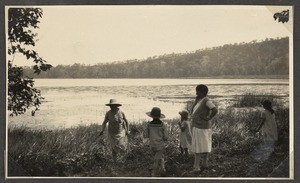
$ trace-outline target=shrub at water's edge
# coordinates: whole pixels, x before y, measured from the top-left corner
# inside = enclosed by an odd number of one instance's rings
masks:
[[[146,128],[146,122],[139,124],[131,124],[130,127],[131,132],[129,136],[129,149],[127,153],[120,157],[119,164],[115,165],[112,162],[110,153],[104,137],[98,135],[102,126],[95,124],[66,129],[54,130],[35,130],[19,127],[12,128],[8,130],[8,153],[13,162],[24,170],[24,174],[31,176],[82,176],[112,177],[116,176],[121,177],[146,177],[151,175],[149,169],[152,164],[152,155],[147,142],[144,137],[144,133]],[[224,177],[265,177],[283,160],[288,157],[289,145],[289,109],[282,107],[276,108],[276,120],[278,125],[279,139],[275,151],[267,162],[261,163],[254,162],[249,156],[250,152],[260,143],[260,135],[249,132],[256,127],[260,121],[260,114],[259,110],[238,110],[230,107],[221,112],[213,119],[213,150],[211,154],[209,170],[205,171],[200,175],[183,174],[183,172],[191,170],[193,162],[193,156],[186,157],[182,157],[179,152],[179,131],[177,123],[178,119],[166,121],[170,136],[165,152],[166,158],[166,167],[167,171],[166,176],[176,177],[181,176]],[[16,176],[19,175],[12,171],[8,176]],[[8,166],[12,166],[10,161]],[[259,166],[259,171],[253,171],[258,169]]]
[[[243,95],[238,97],[238,99],[233,105],[233,107],[254,107],[261,106],[261,102],[266,99],[270,100],[272,102],[273,106],[277,106],[281,104],[278,100],[279,97],[277,96],[271,95],[250,93],[247,93]]]

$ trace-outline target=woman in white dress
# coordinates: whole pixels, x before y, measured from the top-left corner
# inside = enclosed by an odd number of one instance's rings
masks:
[[[216,115],[218,111],[216,107],[207,96],[208,90],[208,86],[200,84],[196,88],[196,92],[197,96],[193,105],[192,110],[192,141],[191,150],[195,155],[193,171],[201,171],[208,167],[208,157],[212,147],[212,131],[211,129],[212,125],[210,120]],[[202,158],[203,160],[202,165],[200,170],[200,162]]]

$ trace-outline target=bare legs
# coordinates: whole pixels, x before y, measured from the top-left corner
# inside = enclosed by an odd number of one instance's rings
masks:
[[[164,158],[160,159],[156,159],[154,160],[153,169],[152,175],[153,177],[156,176],[160,176],[161,171],[162,172],[163,172],[167,171],[165,169],[165,163]]]
[[[207,168],[208,164],[208,154],[210,153],[203,153],[203,163],[202,164],[204,168]]]
[[[200,170],[200,163],[204,169],[205,168],[208,166],[208,153],[195,153],[194,165],[193,169],[194,167],[194,170]]]
[[[194,156],[195,156],[193,169],[196,170],[200,170],[200,166],[201,154],[199,153],[195,153]]]
[[[184,148],[181,146],[180,145],[180,150],[182,155],[185,154],[183,155],[188,155],[188,148]]]
[[[153,169],[152,176],[153,177],[158,175],[159,169],[159,161],[161,160],[157,159],[154,159]]]
[[[153,167],[152,176],[160,176],[161,173],[165,172],[165,163],[163,153],[163,151],[161,150],[157,151],[154,151],[154,160]]]

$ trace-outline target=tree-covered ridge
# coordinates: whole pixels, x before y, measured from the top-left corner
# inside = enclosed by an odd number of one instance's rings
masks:
[[[263,41],[253,41],[249,43],[227,44],[222,46],[198,50],[194,52],[181,54],[167,54],[159,56],[150,57],[145,60],[130,60],[122,62],[116,62],[107,64],[85,65],[76,63],[76,64],[66,66],[64,65],[59,65],[53,68],[48,72],[42,73],[35,77],[29,67],[25,69],[29,77],[50,78],[167,78],[190,77],[206,77],[215,76],[238,75],[287,75],[289,72],[289,42],[288,38],[279,38],[277,39],[266,39]]]

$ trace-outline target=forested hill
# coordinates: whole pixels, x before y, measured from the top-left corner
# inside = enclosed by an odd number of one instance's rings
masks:
[[[288,66],[289,62],[289,43],[288,38],[279,38],[277,39],[268,39],[259,42],[253,41],[249,43],[229,44],[218,47],[204,49],[193,52],[181,54],[168,54],[149,58],[145,60],[130,60],[122,62],[118,62],[107,64],[88,65],[78,64],[74,64],[69,66],[61,65],[51,68],[50,71],[44,72],[37,76],[33,74],[32,68],[24,68],[25,75],[36,78],[168,78],[191,77],[205,77],[233,75],[238,75],[242,76],[247,75],[284,75],[288,74],[289,70]]]

